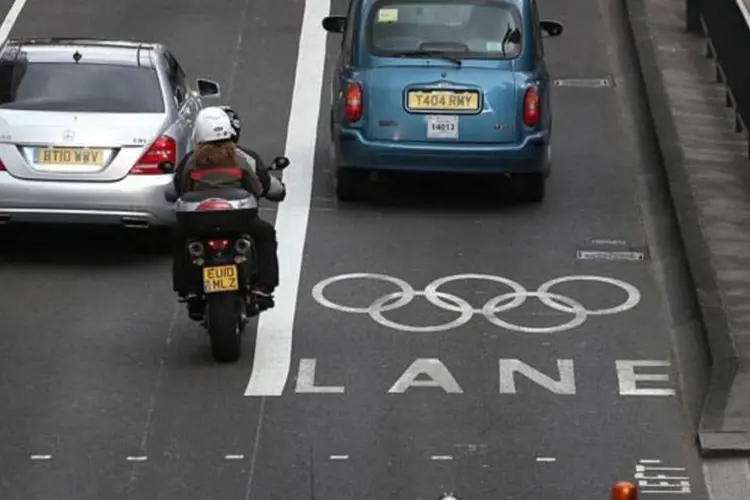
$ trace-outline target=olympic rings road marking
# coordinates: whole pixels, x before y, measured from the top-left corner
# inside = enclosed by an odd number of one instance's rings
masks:
[[[640,303],[641,293],[635,286],[615,278],[591,275],[577,275],[555,278],[540,285],[536,291],[528,291],[520,283],[504,277],[484,274],[461,274],[440,278],[427,285],[423,291],[417,291],[406,281],[389,275],[369,273],[353,273],[330,277],[318,283],[312,290],[312,296],[322,306],[345,313],[366,314],[383,326],[403,332],[426,333],[442,332],[463,326],[477,314],[483,315],[491,324],[508,330],[526,333],[555,333],[573,329],[583,324],[589,316],[611,315],[624,312],[634,308]],[[590,310],[574,299],[551,291],[556,285],[580,281],[604,283],[622,289],[627,295],[625,301],[614,307]],[[395,285],[399,290],[379,297],[367,307],[354,307],[335,303],[324,295],[326,288],[332,284],[350,280],[373,280]],[[498,318],[498,314],[518,308],[526,302],[528,298],[536,298],[544,305],[556,311],[571,314],[572,318],[565,323],[546,327],[534,327],[517,325]],[[442,310],[458,313],[458,317],[444,324],[423,326],[406,325],[386,318],[385,313],[404,307],[417,297],[424,297],[428,302]],[[482,307],[476,308],[463,298],[438,290],[445,284],[464,280],[477,280],[493,282],[508,287],[510,291],[489,299]]]

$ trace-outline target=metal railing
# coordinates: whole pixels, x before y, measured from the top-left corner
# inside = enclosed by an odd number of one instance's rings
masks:
[[[727,86],[727,107],[734,107],[736,119],[736,132],[747,134],[750,123],[750,7],[746,0],[686,0],[686,25],[688,31],[702,34],[707,37],[707,56],[716,60],[716,79]],[[750,158],[750,145],[747,152]]]

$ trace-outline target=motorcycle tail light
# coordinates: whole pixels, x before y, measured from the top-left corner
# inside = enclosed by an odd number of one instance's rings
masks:
[[[225,250],[229,247],[229,243],[230,243],[228,239],[222,239],[220,240],[209,240],[207,243],[210,249],[214,251],[221,250]]]
[[[201,202],[197,207],[195,211],[201,212],[208,211],[229,210],[233,209],[232,205],[227,201],[223,199],[217,198],[211,198]]]

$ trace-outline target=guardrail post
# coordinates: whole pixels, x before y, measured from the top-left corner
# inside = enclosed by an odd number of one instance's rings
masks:
[[[702,30],[700,19],[700,0],[686,0],[686,28],[688,32],[695,33],[700,33]]]

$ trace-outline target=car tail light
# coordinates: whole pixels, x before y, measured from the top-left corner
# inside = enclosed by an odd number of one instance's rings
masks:
[[[7,171],[7,169],[1,159],[0,161],[0,171]]]
[[[537,88],[535,87],[530,87],[525,91],[523,102],[523,121],[526,126],[530,127],[534,127],[538,125],[540,120],[540,100]]]
[[[136,163],[129,173],[133,175],[157,175],[165,173],[158,168],[160,163],[165,162],[177,163],[177,150],[176,141],[172,138],[166,135],[162,135],[155,141]]]
[[[224,210],[232,210],[233,208],[231,204],[227,201],[223,199],[217,198],[211,198],[203,201],[195,208],[197,212],[213,211]]]
[[[345,99],[345,106],[344,110],[347,120],[351,123],[355,123],[360,120],[363,112],[363,93],[362,86],[356,82],[350,82],[346,88]]]
[[[220,240],[209,240],[207,243],[209,248],[214,251],[221,250],[225,250],[228,248],[229,244],[230,243],[228,239],[222,239]]]

